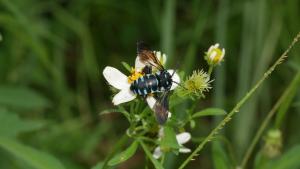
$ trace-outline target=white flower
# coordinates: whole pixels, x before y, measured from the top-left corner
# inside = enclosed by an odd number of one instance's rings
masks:
[[[217,42],[216,44],[211,46],[206,53],[205,58],[207,61],[209,65],[215,65],[220,63],[223,59],[225,55],[225,50],[224,48],[222,49],[219,48],[219,44]]]
[[[166,54],[163,53],[163,54],[159,51],[154,51],[155,54],[158,59],[161,63],[163,65],[165,65],[167,57]]]
[[[184,132],[176,135],[176,139],[179,145],[180,145],[179,152],[182,153],[190,153],[191,151],[191,150],[187,148],[182,145],[183,144],[187,143],[191,138],[191,134],[187,132]],[[159,146],[155,148],[153,153],[153,157],[156,159],[158,159],[162,156],[163,152],[162,152],[160,147]],[[159,136],[160,137],[162,137],[161,130]]]
[[[142,69],[146,66],[145,63],[141,62],[140,58],[138,56],[135,61],[135,68],[132,70],[131,75],[127,76],[115,68],[108,66],[103,70],[103,74],[108,83],[114,87],[120,90],[120,92],[115,95],[112,101],[114,105],[118,105],[122,103],[128,102],[136,98],[138,96],[130,90],[130,86],[133,81],[136,80],[142,76],[143,76]],[[156,100],[152,95],[148,95],[146,99],[148,104],[151,109],[153,109],[155,102],[156,104]],[[161,62],[163,64],[164,64],[166,60],[166,56],[165,54],[161,54],[161,52],[155,52],[156,56]],[[174,74],[172,80],[178,83],[180,82],[179,74],[175,73]],[[171,90],[175,89],[178,85],[176,83],[172,83]],[[166,70],[172,75],[174,71],[175,70]]]
[[[103,70],[103,74],[108,83],[117,89],[118,89],[121,91],[114,96],[112,101],[114,105],[117,105],[126,102],[128,102],[136,98],[136,96],[130,89],[130,84],[128,81],[128,77],[121,72],[115,68],[108,66]]]

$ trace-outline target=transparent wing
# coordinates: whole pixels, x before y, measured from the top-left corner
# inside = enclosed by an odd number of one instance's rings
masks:
[[[169,92],[164,92],[157,100],[155,104],[154,105],[153,109],[155,113],[157,121],[162,125],[166,122],[168,118],[169,106]]]
[[[141,62],[147,65],[149,65],[158,69],[159,70],[164,70],[164,68],[163,66],[158,59],[153,51],[150,50],[147,45],[143,42],[138,42],[137,45],[137,53],[139,58]]]

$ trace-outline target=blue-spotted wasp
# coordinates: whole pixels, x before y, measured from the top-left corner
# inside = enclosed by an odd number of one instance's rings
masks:
[[[159,124],[163,124],[167,121],[168,117],[169,109],[169,103],[168,99],[170,94],[170,90],[173,83],[180,84],[172,79],[175,74],[175,71],[172,72],[172,74],[166,70],[157,57],[155,51],[150,50],[147,45],[143,42],[137,42],[137,54],[141,62],[145,64],[145,67],[141,70],[144,75],[135,80],[131,84],[130,89],[132,92],[145,98],[149,95],[154,95],[157,101],[155,103],[152,109],[155,112],[156,118]],[[153,72],[153,68],[157,70],[156,72]]]

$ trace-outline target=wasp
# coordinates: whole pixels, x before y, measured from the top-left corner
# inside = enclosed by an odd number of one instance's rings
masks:
[[[130,89],[132,92],[145,98],[150,94],[154,94],[157,100],[154,105],[153,110],[155,113],[156,118],[159,124],[164,124],[167,120],[168,117],[169,103],[168,99],[170,94],[170,90],[173,83],[179,84],[178,82],[171,80],[175,73],[175,71],[171,74],[167,71],[156,56],[155,52],[149,49],[147,45],[143,42],[137,42],[137,54],[139,58],[146,66],[142,70],[144,75],[140,77],[131,83]],[[154,67],[158,71],[152,72]]]

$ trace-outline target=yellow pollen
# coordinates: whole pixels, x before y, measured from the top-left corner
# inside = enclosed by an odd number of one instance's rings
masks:
[[[131,83],[144,75],[143,74],[142,72],[138,72],[133,68],[131,68],[131,75],[128,76],[128,82]]]

